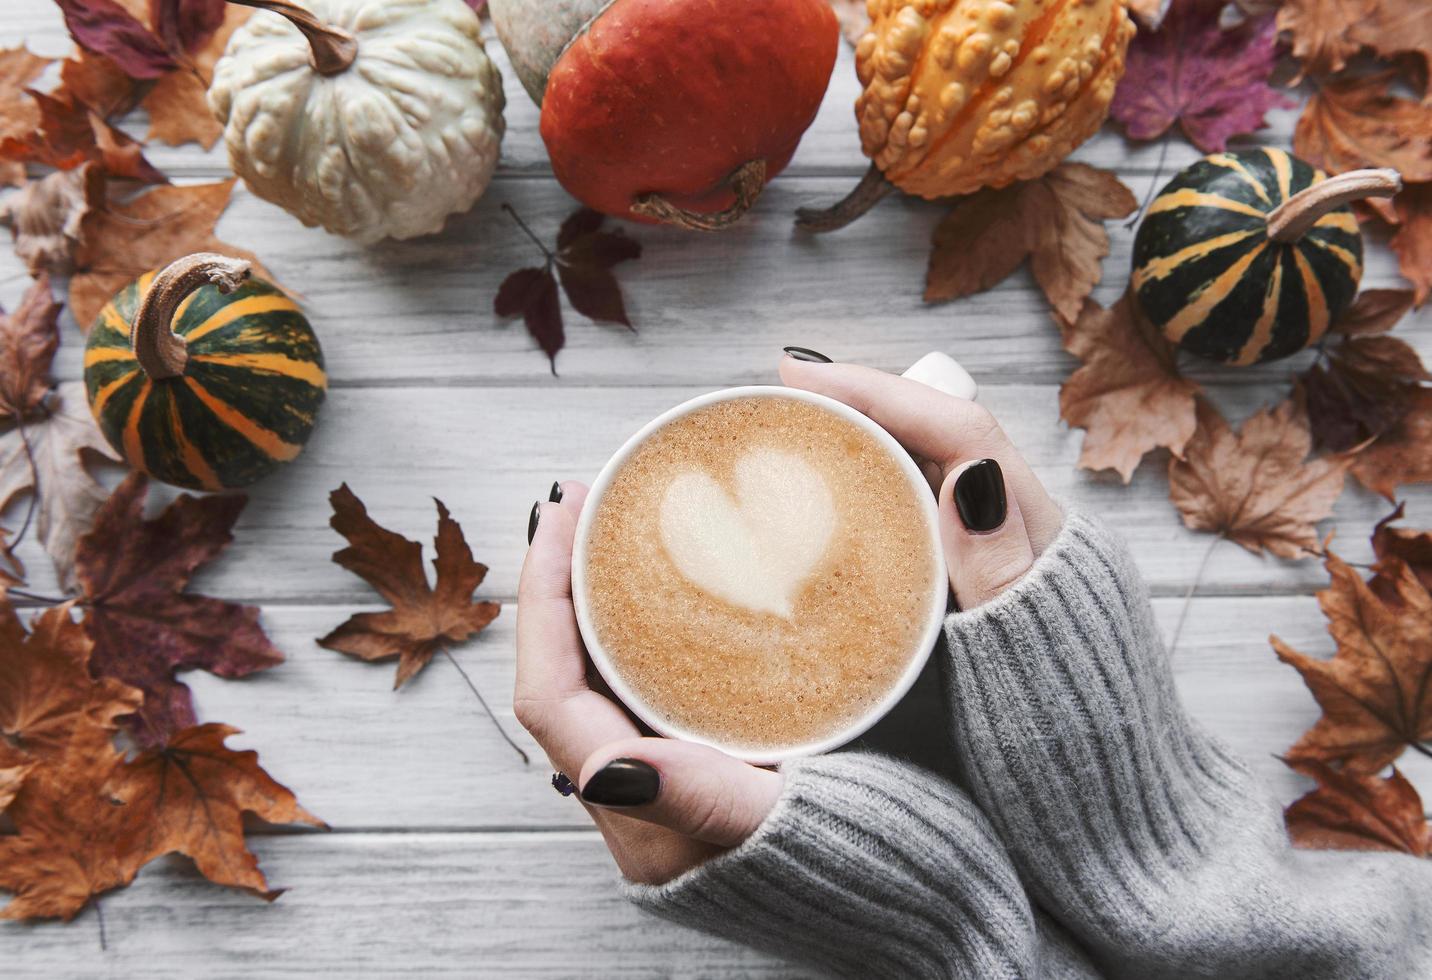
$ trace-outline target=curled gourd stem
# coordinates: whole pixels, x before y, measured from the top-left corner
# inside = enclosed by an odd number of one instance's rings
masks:
[[[205,284],[213,283],[225,294],[239,287],[250,275],[251,265],[249,261],[212,253],[196,253],[175,260],[158,273],[140,302],[131,326],[130,342],[140,367],[150,378],[159,379],[181,376],[189,359],[185,340],[173,332],[172,322],[176,309],[186,297]]]
[[[722,211],[706,213],[679,208],[658,194],[652,193],[641,195],[631,207],[633,213],[690,230],[715,231],[727,227],[739,220],[754,204],[766,182],[766,160],[758,159],[746,163],[731,174],[727,181],[736,198],[732,205]]]
[[[230,0],[235,3],[278,13],[288,19],[307,39],[311,48],[311,61],[314,68],[321,75],[329,76],[338,74],[346,70],[356,58],[358,47],[355,38],[344,30],[325,24],[310,11],[290,0]]]
[[[831,207],[823,209],[801,208],[796,211],[796,226],[804,230],[817,233],[833,231],[844,227],[864,214],[883,198],[898,189],[886,179],[880,169],[872,164],[856,186],[845,198]]]
[[[1337,175],[1310,186],[1288,198],[1269,213],[1267,220],[1267,235],[1270,240],[1282,242],[1294,242],[1301,238],[1326,214],[1353,201],[1369,197],[1390,197],[1402,189],[1402,178],[1396,170],[1384,168],[1356,170]]]

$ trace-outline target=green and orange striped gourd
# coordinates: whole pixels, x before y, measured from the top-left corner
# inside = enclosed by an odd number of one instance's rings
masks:
[[[1353,301],[1362,273],[1362,243],[1357,221],[1348,204],[1355,199],[1395,194],[1402,184],[1394,170],[1358,170],[1332,177],[1278,148],[1258,149],[1209,155],[1177,174],[1152,202],[1134,241],[1132,286],[1139,308],[1170,342],[1197,355],[1241,366],[1286,357],[1317,341]]]
[[[327,386],[321,350],[313,329],[295,302],[274,285],[249,276],[249,262],[212,253],[197,253],[142,276],[121,290],[101,311],[90,332],[86,348],[84,374],[90,408],[107,440],[133,467],[169,484],[200,490],[221,490],[249,485],[299,454],[310,435]]]

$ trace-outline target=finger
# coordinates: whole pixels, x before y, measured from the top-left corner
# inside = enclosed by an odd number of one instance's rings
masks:
[[[954,470],[946,480],[940,496],[940,525],[952,589],[960,609],[972,609],[990,601],[1028,572],[1034,561],[1034,553],[1017,498],[1006,492],[999,462],[987,458],[962,465]]]
[[[945,478],[954,467],[970,459],[995,458],[1001,463],[1009,491],[1022,508],[1030,540],[1037,554],[1056,536],[1063,522],[1062,512],[989,412],[974,402],[947,395],[921,383],[859,365],[835,363],[827,364],[804,362],[787,356],[780,362],[780,375],[785,384],[831,397],[853,407],[888,431],[912,454],[937,464]]]
[[[670,739],[637,738],[602,746],[583,764],[580,783],[582,800],[594,806],[619,809],[622,813],[661,826],[700,841],[724,847],[734,846],[745,840],[769,814],[780,793],[784,778],[779,773],[751,766],[713,748]]]
[[[577,482],[562,483],[560,502],[546,501],[536,504],[537,522],[519,582],[517,616],[517,664],[513,706],[520,722],[538,741],[556,769],[571,773],[592,750],[605,743],[637,735],[637,728],[617,704],[587,687],[586,658],[572,602],[571,585],[572,550],[577,522],[588,488]]]

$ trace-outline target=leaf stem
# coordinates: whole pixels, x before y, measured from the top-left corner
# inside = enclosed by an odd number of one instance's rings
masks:
[[[12,587],[5,591],[10,595],[18,596],[21,598],[49,605],[59,605],[70,600],[63,598],[57,598],[33,593]]]
[[[1432,759],[1432,749],[1420,742],[1414,741],[1408,743],[1412,749]]]
[[[439,649],[462,677],[488,716],[503,739],[519,756],[522,760],[524,765],[530,765],[530,759],[528,755],[507,733],[470,677],[445,646],[440,646]]]
[[[509,203],[505,202],[501,204],[501,209],[507,213],[545,256],[549,264],[555,262],[556,257],[543,243]]]
[[[1215,535],[1206,549],[1198,566],[1194,579],[1189,586],[1185,594],[1178,621],[1168,647],[1168,656],[1172,658],[1182,632],[1191,604],[1195,591],[1201,580],[1215,547],[1226,537],[1221,532]]]
[[[98,896],[93,899],[96,913],[98,926],[100,951],[107,952],[107,940],[105,922],[102,903]]]
[[[1138,209],[1124,227],[1131,230],[1137,225],[1156,192],[1159,181],[1162,175],[1168,149],[1170,129],[1166,130],[1160,144],[1160,152],[1154,175],[1145,196]]]

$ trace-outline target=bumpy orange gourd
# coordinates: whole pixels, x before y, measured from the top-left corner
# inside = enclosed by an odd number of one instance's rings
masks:
[[[1038,177],[1050,170],[1100,127],[1123,71],[1125,52],[1135,30],[1123,0],[868,0],[872,24],[856,46],[857,75],[865,88],[855,104],[863,151],[874,163],[863,190],[867,199],[879,184],[926,198],[957,195]]]

